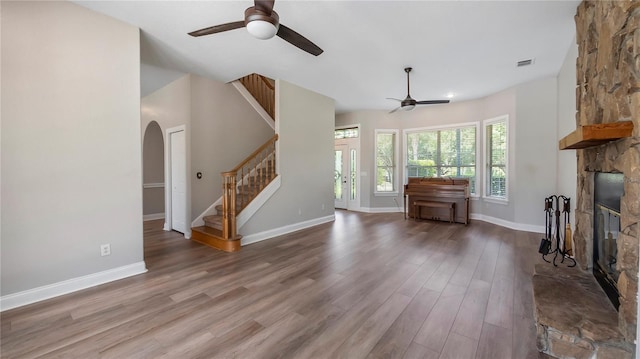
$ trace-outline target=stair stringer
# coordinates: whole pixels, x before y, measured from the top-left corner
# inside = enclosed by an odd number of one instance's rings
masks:
[[[215,207],[222,204],[222,196],[221,196],[209,207],[191,222],[191,228],[196,227],[204,226],[205,224],[204,220],[203,219],[205,216],[217,214]]]
[[[276,193],[281,186],[281,176],[277,175],[244,209],[239,213],[236,219],[237,228],[239,229],[245,224],[246,224],[253,215]]]
[[[251,217],[267,202],[269,198],[273,196],[281,186],[281,178],[279,174],[247,205],[241,212],[240,212],[236,218],[237,227],[239,228],[246,224]],[[203,219],[205,216],[217,214],[215,207],[218,205],[222,204],[222,197],[219,197],[216,201],[196,218],[191,222],[191,227],[205,226],[205,223]]]
[[[231,83],[256,111],[266,122],[271,128],[275,130],[275,121],[263,108],[248,90],[244,86],[239,80],[236,80],[231,82]]]

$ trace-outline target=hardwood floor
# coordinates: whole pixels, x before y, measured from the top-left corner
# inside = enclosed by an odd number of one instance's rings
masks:
[[[1,358],[398,358],[537,358],[531,291],[531,277],[534,264],[540,260],[537,251],[540,234],[515,231],[475,220],[467,226],[442,222],[403,220],[402,214],[367,214],[337,211],[335,222],[243,247],[239,253],[226,253],[186,240],[176,233],[162,231],[162,221],[145,222],[144,230],[147,273],[1,313]]]

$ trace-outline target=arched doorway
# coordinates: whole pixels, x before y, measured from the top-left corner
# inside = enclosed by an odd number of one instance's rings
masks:
[[[157,122],[153,121],[148,124],[145,132],[143,142],[143,217],[145,221],[163,219],[165,216],[165,198],[164,143],[162,131]]]

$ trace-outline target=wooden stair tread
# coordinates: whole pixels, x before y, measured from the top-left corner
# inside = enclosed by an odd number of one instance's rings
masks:
[[[226,240],[222,238],[222,231],[217,229],[205,226],[192,227],[192,240],[210,247],[227,252],[234,252],[240,250],[241,246],[241,240],[242,236],[238,235],[232,240]]]
[[[207,235],[216,236],[222,238],[222,231],[217,229],[205,226],[200,226],[198,227],[193,227],[191,232],[196,231],[197,231]]]
[[[203,217],[203,218],[205,225],[205,227],[210,228],[217,229],[221,231],[223,230],[223,219],[221,215],[211,215]]]

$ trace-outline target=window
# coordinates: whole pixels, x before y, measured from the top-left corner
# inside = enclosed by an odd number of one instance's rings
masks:
[[[350,199],[353,200],[351,201],[356,200],[357,188],[357,153],[356,149],[351,149],[350,152],[350,190],[351,195]]]
[[[507,200],[507,190],[508,172],[507,168],[508,158],[508,115],[484,121],[484,131],[486,151],[485,160],[485,166],[486,170],[485,179],[485,197]]]
[[[376,153],[376,188],[375,193],[397,193],[396,166],[396,144],[396,140],[397,130],[376,130],[376,141],[375,145]]]
[[[334,133],[334,138],[336,139],[351,138],[355,138],[359,137],[359,128],[355,127],[354,128],[350,128],[336,129]]]
[[[406,156],[407,176],[412,177],[464,177],[470,179],[470,190],[471,194],[476,194],[476,140],[477,124],[472,124],[442,129],[417,130],[407,133]]]

